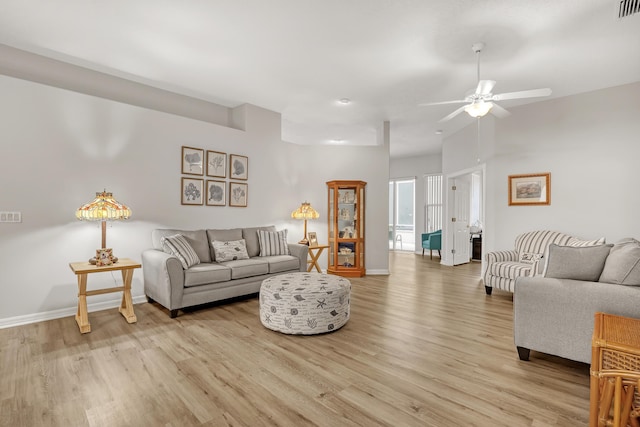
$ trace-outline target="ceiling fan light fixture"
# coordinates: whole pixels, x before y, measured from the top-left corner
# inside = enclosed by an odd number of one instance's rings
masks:
[[[485,102],[481,100],[480,101],[474,102],[465,107],[464,109],[470,116],[475,118],[484,116],[489,113],[493,106],[493,102]]]

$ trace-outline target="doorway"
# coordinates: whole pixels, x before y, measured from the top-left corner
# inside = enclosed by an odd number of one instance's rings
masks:
[[[402,179],[394,179],[389,181],[389,248],[392,250],[411,251],[415,251],[415,178],[406,178]]]

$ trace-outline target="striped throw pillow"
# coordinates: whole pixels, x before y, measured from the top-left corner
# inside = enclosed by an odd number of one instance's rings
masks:
[[[180,234],[170,236],[166,236],[160,239],[164,250],[178,258],[185,270],[194,265],[200,264],[200,260],[196,253],[184,236]]]
[[[289,251],[287,241],[287,229],[279,231],[274,231],[257,230],[260,250],[260,256],[289,255]]]

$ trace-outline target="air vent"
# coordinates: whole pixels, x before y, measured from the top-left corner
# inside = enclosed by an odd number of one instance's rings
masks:
[[[623,18],[640,12],[640,0],[621,0],[619,4],[618,18]]]

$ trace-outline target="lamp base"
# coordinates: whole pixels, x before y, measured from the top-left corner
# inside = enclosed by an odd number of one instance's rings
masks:
[[[94,257],[88,260],[88,262],[92,265],[96,265],[97,263],[96,258]],[[117,263],[118,259],[118,258],[114,256],[114,257],[111,258],[113,264]]]
[[[308,247],[309,243],[308,239],[304,238],[302,240],[298,242],[298,244],[307,245]]]

